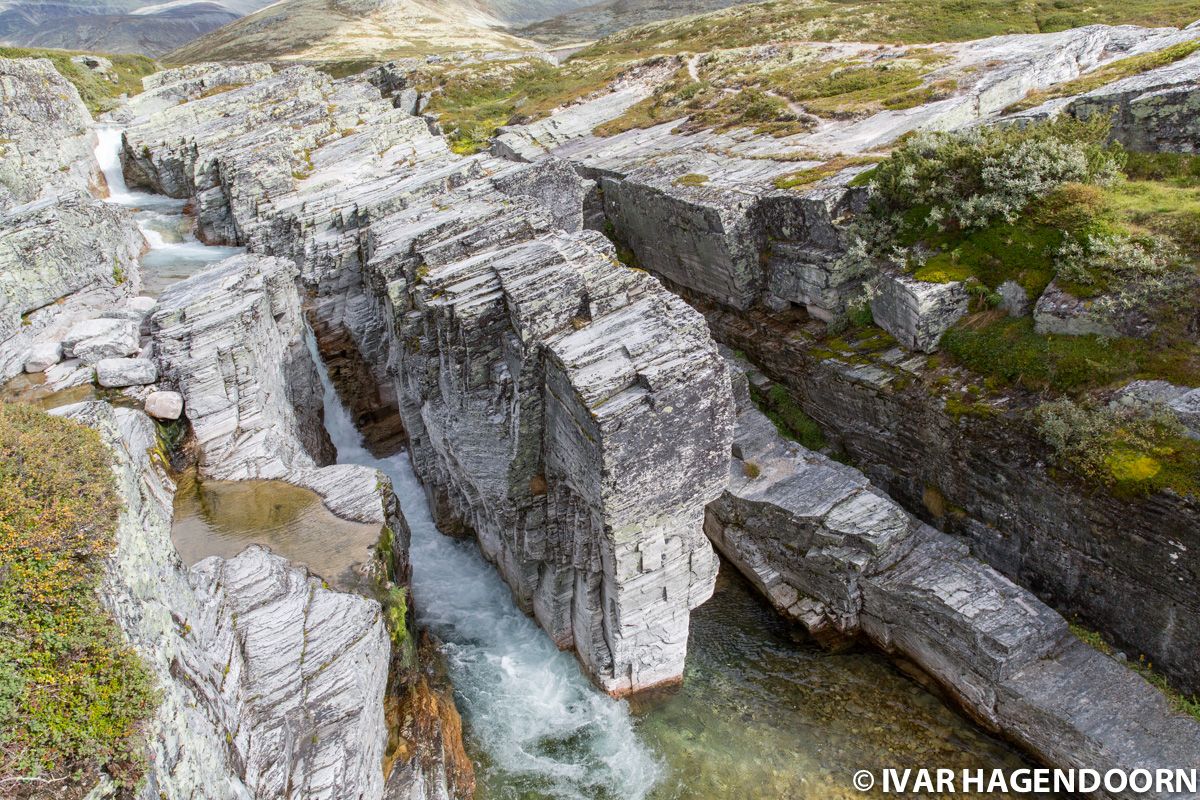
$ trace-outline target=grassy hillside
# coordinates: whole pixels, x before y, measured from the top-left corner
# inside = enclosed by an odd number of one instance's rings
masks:
[[[968,40],[1003,34],[1053,32],[1095,23],[1182,27],[1200,18],[1200,4],[1193,0],[1013,0],[772,0],[687,18],[635,27],[606,38],[578,54],[579,59],[605,55],[641,56],[666,53],[694,52],[791,40],[921,43]]]
[[[0,58],[45,58],[51,60],[57,71],[75,86],[90,111],[95,114],[112,108],[121,94],[136,94],[142,91],[141,79],[159,69],[155,61],[148,57],[137,55],[101,54],[111,61],[118,80],[114,82],[72,62],[71,57],[84,54],[76,51],[30,48],[0,47]]]
[[[157,706],[151,673],[129,646],[97,597],[105,560],[112,551],[120,503],[110,465],[112,457],[96,432],[73,421],[51,416],[30,406],[5,404],[0,406],[0,796],[8,798],[40,797],[75,798],[84,794],[103,770],[124,786],[133,787],[145,767],[141,727]]]

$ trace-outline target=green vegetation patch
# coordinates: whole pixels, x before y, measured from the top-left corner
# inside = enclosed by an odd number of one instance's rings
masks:
[[[536,59],[470,65],[443,71],[429,70],[416,76],[415,88],[432,95],[427,111],[436,114],[453,150],[461,154],[469,154],[483,150],[500,126],[527,123],[549,115],[556,108],[600,90],[619,75],[625,65],[604,60],[572,63],[558,67]]]
[[[785,174],[775,179],[774,184],[777,189],[791,189],[807,186],[838,174],[844,170],[854,166],[877,163],[881,158],[870,156],[848,156],[840,155],[817,166]]]
[[[103,770],[122,786],[133,787],[145,769],[143,726],[158,704],[150,671],[123,640],[120,630],[96,597],[105,558],[111,554],[120,505],[111,468],[112,457],[94,430],[23,405],[0,405],[0,783],[11,798],[51,789],[54,797],[81,797]]]
[[[810,450],[819,451],[826,447],[824,436],[818,424],[801,409],[799,405],[782,385],[774,384],[765,393],[751,383],[750,390],[751,396],[755,403],[774,424],[781,435],[797,442]]]
[[[1148,415],[1137,409],[1113,408],[1061,399],[1040,404],[1034,411],[1034,421],[1042,437],[1050,446],[1058,462],[1083,478],[1106,486],[1119,496],[1135,497],[1169,489],[1183,495],[1200,496],[1200,442],[1187,436],[1179,423],[1169,412],[1161,411]]]
[[[1195,0],[1028,0],[1024,2],[998,0],[772,0],[685,18],[632,27],[605,38],[580,53],[585,58],[599,55],[635,57],[654,54],[707,51],[720,48],[792,41],[858,41],[900,43],[924,43],[971,40],[1002,34],[1053,32],[1095,23],[1183,27],[1196,20]]]
[[[1043,335],[1035,332],[1032,318],[1007,318],[982,314],[946,331],[940,343],[940,349],[958,363],[983,376],[994,379],[1003,385],[1020,387],[1036,391],[1048,389],[1065,393],[1076,393],[1139,378],[1157,378],[1183,385],[1200,385],[1200,347],[1196,343],[1122,338],[1107,340],[1094,336]]]
[[[1026,97],[1006,108],[1003,113],[1012,113],[1033,108],[1049,100],[1076,95],[1091,91],[1111,82],[1171,64],[1200,50],[1200,39],[1181,43],[1156,51],[1133,56],[1115,61],[1072,80],[1057,84],[1044,90],[1031,91]]]
[[[45,58],[50,60],[57,71],[75,86],[85,104],[93,115],[109,110],[117,105],[117,99],[121,94],[135,95],[142,91],[142,78],[158,71],[159,65],[152,59],[146,56],[122,54],[100,54],[112,62],[117,81],[113,81],[71,61],[71,57],[88,54],[77,51],[0,47],[0,58]]]

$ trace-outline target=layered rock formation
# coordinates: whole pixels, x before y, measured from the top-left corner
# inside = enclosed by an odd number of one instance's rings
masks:
[[[91,195],[104,183],[92,151],[94,143],[90,116],[77,91],[45,60],[0,60],[0,319],[0,381],[19,373],[37,345],[56,342],[76,319],[94,315],[140,290],[139,256],[147,244],[126,211],[104,204]]]
[[[95,402],[63,410],[99,431],[114,453],[118,489],[124,503],[116,536],[117,544],[103,589],[103,599],[130,640],[157,673],[163,699],[147,737],[153,753],[140,797],[253,798],[381,798],[384,776],[380,768],[388,740],[383,700],[393,655],[379,602],[327,589],[301,569],[262,549],[250,549],[232,560],[210,559],[185,570],[170,539],[172,484],[155,460],[156,428],[143,413]],[[381,492],[361,512],[382,522],[387,496]]]
[[[753,406],[743,376],[735,373],[739,410],[728,489],[708,510],[705,530],[719,548],[782,611],[825,642],[861,636],[921,667],[988,728],[1005,734],[1047,763],[1065,767],[1127,770],[1188,769],[1200,753],[1200,724],[1171,708],[1163,695],[1118,662],[1090,648],[1070,633],[1065,620],[1033,596],[970,555],[966,545],[917,520],[872,485],[862,473],[780,437],[771,421]],[[1137,792],[1104,795],[1135,798]]]
[[[715,338],[744,352],[773,378],[786,385],[803,411],[818,422],[832,445],[865,469],[876,484],[917,513],[967,539],[981,558],[1067,615],[1077,616],[1131,652],[1143,653],[1185,690],[1200,686],[1198,663],[1191,655],[1200,647],[1200,594],[1194,591],[1200,512],[1194,499],[1166,492],[1142,499],[1123,499],[1054,477],[1047,467],[1047,448],[1024,417],[1036,398],[1018,395],[997,408],[997,414],[965,420],[948,411],[937,381],[948,379],[909,350],[933,351],[943,331],[967,309],[964,287],[956,282],[917,285],[906,276],[882,274],[864,256],[847,250],[846,224],[863,205],[866,190],[851,184],[870,164],[853,162],[914,129],[949,129],[999,118],[1003,109],[1034,91],[1082,76],[1115,60],[1194,41],[1200,26],[1180,30],[1095,26],[1047,35],[1007,36],[936,48],[951,61],[926,75],[927,82],[951,75],[958,85],[948,97],[913,107],[825,119],[812,131],[775,139],[741,130],[684,134],[678,121],[601,138],[587,132],[641,99],[626,88],[574,105],[531,125],[506,127],[494,144],[494,151],[527,160],[563,157],[601,185],[604,220],[634,262],[658,275],[705,313]],[[1188,150],[1200,64],[1194,55],[1075,97],[1059,99],[1021,117],[1093,113],[1090,108],[1125,109],[1113,135],[1133,148]],[[903,348],[831,348],[822,321],[837,319],[873,276],[873,320],[902,344]],[[1082,321],[1067,332],[1088,332]],[[1149,113],[1161,99],[1163,113]]]
[[[296,67],[253,86],[178,106],[126,131],[128,177],[174,196],[193,196],[210,235],[297,260],[304,280],[316,290],[314,313],[321,329],[344,328],[373,372],[382,398],[395,402],[410,438],[413,460],[446,526],[472,529],[524,604],[562,647],[574,647],[590,674],[606,689],[617,694],[679,678],[686,644],[688,611],[710,594],[717,564],[699,529],[704,504],[715,497],[724,478],[731,413],[726,374],[699,316],[649,278],[619,265],[609,244],[593,233],[552,231],[578,229],[589,183],[554,165],[520,167],[492,158],[455,157],[422,120],[405,115],[366,81],[337,81]],[[195,350],[181,338],[162,352]],[[164,307],[175,303],[186,283],[163,299]],[[663,442],[661,456],[646,448],[646,442]],[[184,364],[166,370],[186,381]],[[155,321],[165,332],[166,310]]]

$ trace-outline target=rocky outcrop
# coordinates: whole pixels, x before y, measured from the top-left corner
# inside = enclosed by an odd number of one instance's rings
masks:
[[[268,78],[274,72],[268,64],[230,64],[200,63],[160,71],[143,78],[143,91],[111,113],[112,118],[123,123],[128,123],[178,104],[198,99]]]
[[[315,294],[312,312],[321,331],[344,329],[373,373],[378,396],[397,405],[415,462],[445,526],[473,530],[525,606],[563,647],[573,647],[597,683],[618,694],[679,678],[686,646],[688,611],[710,594],[717,564],[700,530],[703,505],[716,496],[724,477],[731,413],[725,372],[699,316],[645,275],[619,265],[607,241],[583,231],[580,205],[592,186],[559,165],[518,166],[490,157],[455,157],[423,121],[401,112],[366,82],[334,82],[310,70],[293,68],[251,87],[178,106],[126,131],[127,174],[176,196],[193,195],[212,230],[261,252],[292,257]],[[209,427],[194,402],[222,392],[188,391],[185,365],[171,354],[198,351],[184,324],[173,334],[169,308],[197,303],[182,293],[201,292],[195,278],[165,295],[154,321],[169,341],[162,343],[164,372],[179,381],[202,440],[230,435],[230,425]],[[350,121],[330,120],[331,103]],[[221,297],[212,278],[204,297]],[[664,442],[659,457],[645,443]]]
[[[163,699],[147,737],[151,748],[150,768],[139,797],[252,798],[381,798],[384,775],[380,768],[388,737],[383,701],[392,655],[380,605],[372,600],[327,589],[303,570],[257,547],[230,560],[207,559],[189,571],[183,567],[170,539],[172,484],[155,461],[155,426],[142,413],[97,402],[66,408],[65,413],[97,429],[114,452],[118,489],[124,504],[102,598],[129,639],[156,672]],[[376,519],[383,512],[376,499]]]
[[[0,212],[0,379],[6,379],[20,372],[36,343],[57,341],[74,321],[95,314],[137,293],[141,285],[138,259],[146,244],[127,211],[78,194],[62,201],[45,200]]]
[[[1200,134],[1200,53],[1193,54],[1176,62],[1114,82],[1093,90],[1065,104],[1062,108],[1066,113],[1085,119],[1096,114],[1113,119],[1112,137],[1132,150],[1143,152],[1196,152]],[[1191,25],[1187,30],[1200,35],[1200,23]]]
[[[296,284],[297,270],[290,261],[242,254],[175,285],[163,294],[150,321],[163,384],[176,388],[185,398],[188,416],[203,456],[200,466],[204,475],[222,479],[269,478],[292,480],[298,474],[333,460],[334,453],[321,424],[322,389],[304,338],[305,328]]]
[[[140,270],[137,260],[147,245],[128,212],[96,200],[92,195],[104,182],[92,150],[94,143],[90,116],[75,88],[46,60],[0,60],[0,204],[0,380],[7,380],[22,370],[38,345],[53,346],[74,321],[94,315],[140,290]],[[32,360],[49,367],[44,357]]]
[[[102,184],[102,178],[92,153],[91,117],[78,92],[46,59],[0,59],[0,210],[61,194],[76,194]]]
[[[1052,766],[1109,770],[1189,768],[1200,755],[1200,724],[1171,708],[1166,698],[1128,668],[1075,639],[1061,615],[969,554],[967,546],[913,517],[876,488],[860,472],[780,437],[773,424],[751,404],[744,377],[737,375],[739,410],[728,489],[708,510],[705,530],[714,543],[786,615],[805,625],[820,640],[831,642],[860,636],[920,666],[986,727],[1005,734]],[[1131,793],[1103,793],[1107,797],[1137,797]]]
[[[931,353],[936,351],[939,340],[946,330],[968,312],[968,294],[961,282],[934,283],[917,280],[904,275],[886,273],[879,276],[875,294],[869,302],[874,321],[908,349]]]
[[[794,321],[760,312],[738,313],[704,305],[708,321],[718,339],[743,352],[773,379],[785,385],[800,408],[817,422],[832,446],[860,465],[876,485],[910,509],[967,540],[978,557],[1062,613],[1104,633],[1123,649],[1149,655],[1156,667],[1185,687],[1197,685],[1196,661],[1190,656],[1200,645],[1196,626],[1183,621],[1200,619],[1200,597],[1189,577],[1198,567],[1197,503],[1174,494],[1129,500],[1104,492],[1089,492],[1047,473],[1043,444],[1023,414],[1028,402],[987,414],[957,416],[947,411],[941,397],[931,389],[941,378],[936,373],[923,380],[927,361],[894,346],[874,355],[829,352],[820,341],[798,331]]]

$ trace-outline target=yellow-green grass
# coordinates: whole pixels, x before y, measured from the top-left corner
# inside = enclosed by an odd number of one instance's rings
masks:
[[[94,430],[25,405],[0,405],[0,782],[6,797],[23,797],[36,791],[64,798],[80,797],[106,771],[120,786],[133,787],[144,769],[143,724],[158,704],[151,673],[123,639],[119,629],[97,597],[105,558],[111,554],[120,506],[111,466],[112,457]]]
[[[142,92],[142,78],[158,70],[158,64],[147,56],[120,54],[98,54],[110,60],[118,80],[113,82],[70,60],[74,56],[87,54],[82,52],[51,49],[0,47],[0,58],[48,58],[60,74],[75,86],[93,115],[113,108],[121,94],[133,95]]]

